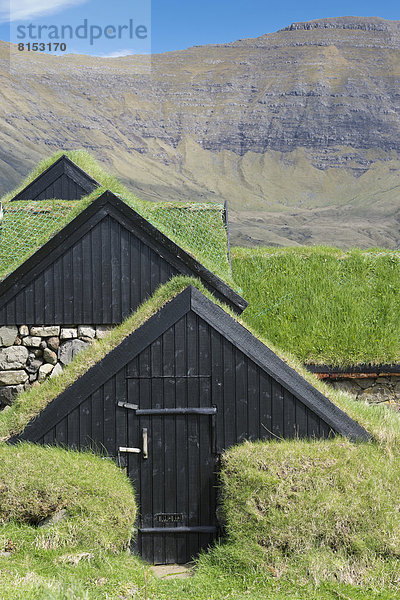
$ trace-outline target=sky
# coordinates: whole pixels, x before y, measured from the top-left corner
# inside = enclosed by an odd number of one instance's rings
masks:
[[[379,2],[367,0],[338,0],[334,4],[325,4],[315,0],[272,2],[261,0],[204,0],[198,2],[187,0],[77,0],[0,0],[0,39],[17,43],[52,42],[65,42],[67,52],[75,52],[100,56],[114,56],[138,53],[156,53],[181,49],[196,45],[227,42],[249,37],[256,37],[282,28],[293,22],[344,15],[373,16],[396,20],[400,19],[399,1],[385,0]],[[79,36],[75,31],[80,25]],[[64,25],[64,36],[60,35]],[[39,25],[42,29],[39,36]]]

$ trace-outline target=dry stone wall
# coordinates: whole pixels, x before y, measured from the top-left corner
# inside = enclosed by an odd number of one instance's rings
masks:
[[[63,368],[73,360],[74,356],[84,349],[97,338],[103,338],[112,326],[81,325],[55,326],[23,326],[0,327],[0,410],[12,404],[15,398],[21,391],[30,387],[37,386],[49,377],[54,377],[62,372]]]
[[[336,389],[348,392],[356,396],[357,399],[366,401],[373,404],[384,403],[392,406],[400,411],[400,376],[390,375],[369,377],[328,379],[324,380]]]

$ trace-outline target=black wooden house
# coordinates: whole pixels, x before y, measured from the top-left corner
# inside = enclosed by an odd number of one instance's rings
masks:
[[[90,176],[71,160],[67,156],[63,155],[22,190],[12,198],[12,201],[27,200],[31,200],[35,201],[40,200],[56,199],[61,200],[78,200],[94,191],[100,184]]]
[[[111,325],[120,323],[146,299],[152,295],[157,287],[177,275],[197,276],[215,296],[240,314],[248,304],[231,288],[114,194],[107,191],[94,201],[67,225],[0,283],[0,326],[11,325],[35,325],[102,324]]]
[[[341,434],[353,440],[366,440],[369,436],[364,429],[336,406],[227,313],[193,287],[188,287],[153,316],[47,406],[37,418],[30,422],[22,433],[10,441],[27,440],[42,444],[60,444],[74,448],[99,447],[125,467],[136,489],[140,509],[137,548],[144,558],[155,563],[185,562],[214,539],[219,528],[216,516],[218,458],[223,450],[241,441],[284,437],[319,438]]]

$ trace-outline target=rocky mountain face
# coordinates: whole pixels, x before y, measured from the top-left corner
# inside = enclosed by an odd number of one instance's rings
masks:
[[[1,42],[0,47],[0,191],[9,191],[39,158],[61,149],[86,148],[140,195],[148,199],[230,201],[234,242],[243,244],[262,243],[276,244],[327,243],[346,247],[354,245],[400,247],[400,22],[373,18],[345,17],[292,24],[279,32],[229,44],[204,46],[148,57],[105,59],[73,55],[58,57],[21,53]]]

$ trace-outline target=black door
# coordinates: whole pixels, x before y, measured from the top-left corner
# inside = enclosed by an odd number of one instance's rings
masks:
[[[137,409],[131,407],[132,415],[128,432],[128,445],[127,450],[128,473],[134,484],[139,504],[138,533],[136,549],[146,561],[157,564],[182,563],[190,561],[202,548],[206,548],[215,537],[217,531],[216,522],[216,408],[212,407],[210,395],[211,389],[209,376],[131,378],[128,382],[129,405],[138,405]],[[184,406],[179,406],[179,398],[185,398]]]

